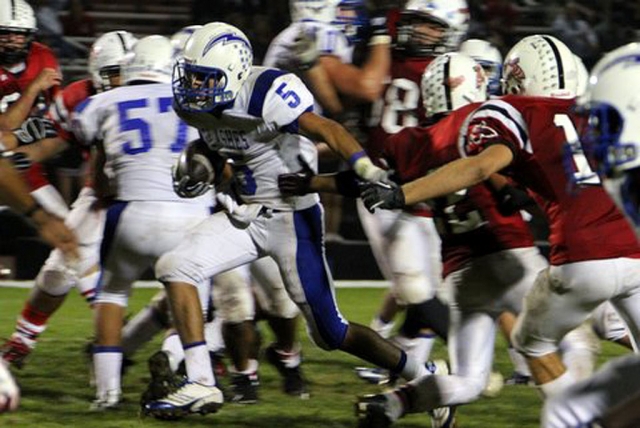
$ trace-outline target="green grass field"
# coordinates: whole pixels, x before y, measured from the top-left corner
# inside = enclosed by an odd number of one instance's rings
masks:
[[[310,383],[311,400],[305,401],[286,396],[280,390],[280,379],[276,371],[265,362],[261,367],[260,403],[248,406],[226,404],[217,414],[204,416],[194,415],[177,422],[163,422],[141,417],[138,410],[138,400],[147,383],[146,358],[158,348],[159,338],[143,348],[136,357],[136,363],[123,379],[124,405],[119,410],[103,413],[92,413],[87,410],[94,393],[88,382],[87,368],[82,348],[92,333],[92,317],[84,302],[73,292],[62,309],[55,317],[41,339],[36,351],[23,369],[14,372],[22,388],[21,408],[16,413],[0,415],[0,427],[50,428],[59,427],[107,428],[187,426],[233,428],[240,427],[335,428],[356,426],[353,407],[356,395],[378,391],[378,387],[363,383],[355,377],[353,368],[364,362],[343,353],[323,351],[311,344],[302,329],[305,374]],[[458,412],[458,426],[462,428],[533,428],[538,426],[538,416],[541,402],[535,389],[522,386],[507,386],[498,397],[493,399],[484,398],[475,403],[461,407]],[[384,289],[339,289],[337,293],[342,312],[348,319],[366,324],[377,307]],[[8,337],[28,290],[0,288],[0,337]],[[497,342],[495,368],[507,378],[511,372],[511,367],[506,354],[504,340],[500,337]],[[129,308],[133,312],[143,307],[156,290],[136,289]],[[430,423],[426,415],[411,415],[398,422],[397,427],[429,427]],[[603,345],[602,360],[625,351],[608,343]],[[441,344],[436,346],[434,357],[444,357],[446,353]],[[269,332],[261,325],[265,338],[265,343],[269,343]]]

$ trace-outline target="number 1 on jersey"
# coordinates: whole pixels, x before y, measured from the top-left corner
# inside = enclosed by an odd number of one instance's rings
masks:
[[[573,123],[568,115],[564,114],[556,114],[554,117],[554,124],[558,127],[562,128],[568,145],[570,146],[572,159],[576,169],[573,173],[575,182],[584,185],[600,185],[601,181],[598,175],[592,169],[584,153],[580,139]]]

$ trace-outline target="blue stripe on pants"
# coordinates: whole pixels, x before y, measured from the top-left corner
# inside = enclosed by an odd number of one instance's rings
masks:
[[[298,268],[299,278],[319,333],[325,343],[332,349],[336,349],[340,347],[345,337],[348,326],[339,311],[332,291],[330,275],[325,259],[322,212],[319,204],[308,209],[294,212],[294,222],[297,241],[296,261]]]

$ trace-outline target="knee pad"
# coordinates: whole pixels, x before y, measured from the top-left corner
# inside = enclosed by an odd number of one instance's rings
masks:
[[[214,279],[213,294],[213,299],[216,312],[224,321],[232,323],[238,323],[246,321],[253,320],[255,313],[255,305],[250,286],[244,281],[234,281],[225,280],[219,281],[217,275]]]
[[[394,294],[399,304],[411,305],[418,304],[426,300],[433,298],[435,294],[435,288],[426,275],[422,272],[415,271],[411,272],[393,273],[393,280]]]
[[[415,304],[407,306],[406,311],[406,316],[400,331],[407,337],[411,338],[416,337],[421,330],[427,328],[432,330],[440,337],[446,341],[448,333],[449,323],[449,314],[448,307],[435,297],[419,304]]]
[[[124,294],[104,292],[100,292],[97,297],[96,302],[97,304],[102,303],[109,303],[117,305],[123,307],[127,307],[128,303],[128,296]]]
[[[54,296],[61,296],[65,295],[77,284],[78,280],[77,276],[70,270],[63,266],[47,266],[46,263],[42,270],[38,274],[36,281],[36,286],[45,293]]]

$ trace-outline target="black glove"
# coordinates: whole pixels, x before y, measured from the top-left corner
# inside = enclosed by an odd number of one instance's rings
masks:
[[[303,168],[299,172],[282,174],[278,176],[278,186],[281,192],[285,196],[301,196],[312,192],[310,188],[312,178],[315,174],[309,165],[301,155],[298,155],[298,160]]]
[[[2,157],[8,160],[13,164],[14,168],[20,171],[24,171],[30,168],[32,164],[32,162],[26,154],[21,152],[6,151],[2,153]]]
[[[24,145],[33,143],[39,140],[56,137],[58,134],[52,121],[41,117],[30,117],[24,121],[20,127],[12,131],[16,137],[20,145]]]
[[[401,187],[393,182],[377,182],[373,183],[363,183],[361,186],[361,197],[366,208],[372,213],[374,212],[376,208],[387,209],[397,209],[405,206],[405,197]]]
[[[497,201],[497,208],[500,214],[504,216],[509,216],[529,207],[537,205],[536,203],[529,195],[526,191],[511,185],[505,185],[500,190],[495,193]]]

